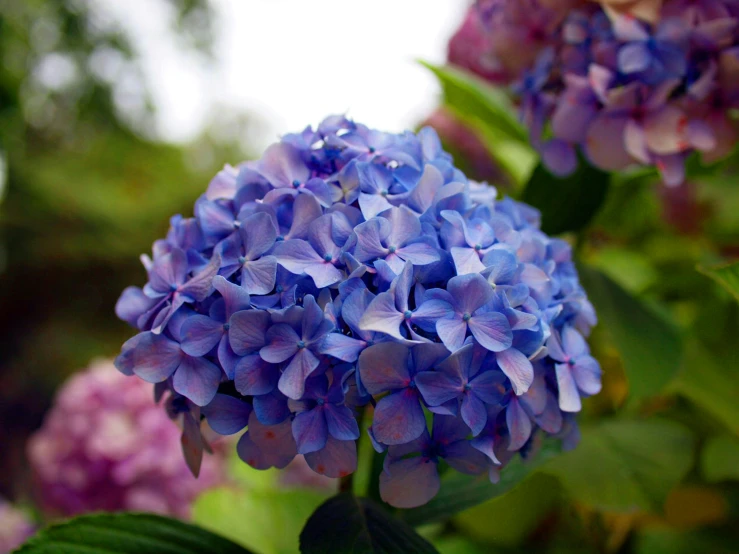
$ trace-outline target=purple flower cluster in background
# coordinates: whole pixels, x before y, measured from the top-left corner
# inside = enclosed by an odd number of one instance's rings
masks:
[[[35,532],[35,527],[24,513],[14,507],[0,497],[0,554],[8,554],[19,546]]]
[[[573,414],[581,409],[581,397],[600,391],[600,369],[584,341],[596,317],[578,281],[569,245],[540,232],[538,211],[508,199],[497,201],[495,188],[469,181],[452,163],[432,128],[398,134],[381,133],[337,115],[269,147],[261,159],[222,170],[195,204],[195,218],[173,217],[167,237],[154,243],[153,258],[143,257],[150,281],[142,288],[126,288],[117,305],[117,315],[141,331],[124,344],[116,365],[121,372],[152,382],[185,419],[186,455],[195,466],[205,444],[198,430],[203,416],[213,430],[226,436],[244,431],[236,447],[240,457],[254,468],[285,467],[300,453],[316,473],[335,478],[351,474],[357,466],[357,441],[364,430],[360,414],[372,414],[368,434],[377,452],[387,452],[380,495],[394,506],[407,507],[425,504],[439,489],[438,465],[443,462],[467,474],[487,473],[495,480],[501,467],[518,452],[526,454],[536,433],[558,436],[570,444],[578,436]]]
[[[53,407],[46,417],[43,427],[32,436],[28,445],[28,454],[32,469],[40,508],[49,516],[66,516],[95,511],[147,511],[184,518],[189,516],[191,504],[200,492],[223,483],[225,459],[222,453],[204,460],[199,479],[194,478],[182,457],[180,442],[181,432],[152,398],[152,386],[138,379],[128,379],[117,371],[110,361],[94,363],[91,368],[75,375],[59,390]]]
[[[624,2],[608,2],[608,14],[597,2],[536,0],[478,0],[449,46],[449,61],[472,71],[495,84],[510,84],[519,102],[522,119],[530,132],[531,141],[553,173],[565,176],[576,169],[579,149],[592,164],[611,172],[633,164],[654,165],[668,186],[683,182],[686,156],[699,151],[708,164],[729,154],[737,138],[737,127],[729,111],[739,108],[739,3],[735,0],[666,0],[659,11],[657,3],[651,1],[652,10],[623,11]],[[658,16],[649,22],[635,16],[657,11]]]

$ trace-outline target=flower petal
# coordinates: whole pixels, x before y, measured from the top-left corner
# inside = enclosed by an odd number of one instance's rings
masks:
[[[329,434],[339,440],[346,441],[359,439],[360,435],[358,424],[352,412],[348,407],[331,404],[326,404],[324,408],[325,417]]]
[[[479,274],[457,276],[450,279],[447,285],[447,289],[457,303],[457,308],[460,314],[465,313],[471,314],[489,302],[493,296],[493,290],[490,284]]]
[[[319,366],[319,360],[309,349],[305,348],[299,350],[292,359],[290,363],[284,370],[278,382],[278,389],[289,398],[296,400],[300,399],[303,395],[306,378]]]
[[[291,414],[286,397],[276,389],[267,394],[256,396],[253,399],[253,404],[254,412],[259,422],[265,425],[276,425],[288,420]]]
[[[396,308],[395,298],[393,292],[383,292],[375,297],[370,303],[359,322],[359,328],[365,331],[370,331],[381,332],[400,340],[404,340],[403,336],[400,332],[400,326],[404,319],[404,314],[400,313]]]
[[[568,364],[555,364],[556,376],[559,394],[559,405],[561,410],[565,412],[579,412],[581,409],[581,401],[577,386],[571,372]]]
[[[439,406],[450,400],[457,399],[464,390],[463,384],[460,378],[456,378],[442,371],[424,371],[416,374],[414,380],[425,402],[430,406]]]
[[[150,332],[146,332],[135,336],[123,345],[121,356],[131,360],[131,371],[147,382],[154,383],[166,380],[179,366],[183,357],[183,353],[177,343],[161,335],[156,335]],[[127,356],[130,350],[130,358]],[[117,361],[117,365],[121,363]]]
[[[368,347],[360,355],[358,361],[358,368],[362,383],[368,392],[373,395],[382,393],[387,391],[406,387],[410,381],[410,376],[408,370],[409,349],[402,344],[387,342]]]
[[[255,469],[267,469],[271,467],[284,468],[290,463],[297,453],[296,445],[292,433],[291,421],[287,420],[280,424],[267,426],[260,423],[253,411],[249,419],[248,432],[243,435],[237,445],[237,452],[240,458]]]
[[[217,433],[224,435],[231,435],[238,432],[247,426],[252,409],[251,405],[237,398],[223,394],[216,394],[214,398],[208,405],[203,408],[202,413],[207,417],[208,425]]]
[[[292,327],[285,323],[278,323],[270,328],[266,336],[268,344],[260,349],[260,356],[266,361],[272,363],[280,363],[289,359],[297,353],[299,349],[298,343],[301,339]]]
[[[292,423],[293,434],[298,448],[298,453],[305,454],[321,450],[326,444],[328,433],[323,407],[317,407],[314,409],[305,411],[296,415]]]
[[[306,267],[324,262],[323,258],[318,254],[310,243],[301,239],[291,239],[276,244],[273,250],[273,254],[279,264],[292,273],[299,275],[304,274]]]
[[[219,342],[225,331],[223,324],[208,317],[203,315],[193,315],[184,322],[181,328],[181,347],[184,352],[191,356],[204,356],[214,348]]]
[[[244,355],[252,352],[265,346],[267,340],[266,336],[270,321],[270,316],[268,312],[259,310],[245,310],[234,313],[229,320],[230,325],[229,332],[229,342],[234,352],[239,355]]]
[[[534,379],[534,370],[532,365],[528,358],[518,350],[514,348],[510,348],[503,351],[496,353],[496,361],[501,369],[510,380],[516,395],[521,395],[527,392],[532,384]]]
[[[436,330],[445,347],[453,352],[462,348],[467,332],[467,325],[461,317],[447,317],[438,320],[436,323]]]
[[[252,261],[248,261],[243,264],[241,275],[241,285],[249,294],[260,295],[269,294],[274,288],[276,279],[277,259],[273,256],[265,256],[258,260]]]
[[[332,356],[346,362],[355,362],[361,352],[366,346],[365,342],[347,336],[340,333],[329,333],[322,342],[319,348],[320,353]]]
[[[414,508],[427,503],[438,493],[440,486],[440,480],[435,462],[422,457],[413,457],[415,458],[402,459],[391,461],[380,476],[380,495],[383,501],[397,508]]]
[[[373,422],[373,430],[375,437],[379,442],[389,445],[393,445],[406,443],[419,437],[426,427],[425,417],[416,392],[410,389],[405,389],[384,397],[376,404]]]
[[[486,349],[493,352],[500,352],[509,348],[512,344],[513,335],[508,320],[503,314],[496,312],[488,312],[474,315],[468,322],[469,328],[472,334],[480,345]]]
[[[576,363],[571,369],[573,377],[579,389],[586,394],[591,395],[599,393],[602,387],[601,380],[601,369],[599,364],[593,357],[586,355],[578,358]]]
[[[354,472],[357,467],[357,450],[355,441],[344,441],[338,440],[329,435],[325,446],[322,450],[310,453],[305,455],[305,459],[311,469],[317,473],[330,478],[339,478],[344,477]]]
[[[186,397],[199,406],[204,406],[210,403],[216,394],[221,380],[222,370],[216,365],[201,357],[183,356],[182,361],[174,374],[173,385],[174,390]]]
[[[454,262],[457,274],[458,275],[474,274],[482,272],[485,268],[478,253],[474,248],[458,247],[452,247],[450,251]]]
[[[367,221],[377,216],[383,212],[393,207],[388,201],[385,196],[376,193],[372,194],[368,194],[363,192],[359,194],[358,203],[363,216]]]
[[[263,395],[271,392],[276,386],[280,375],[278,367],[263,360],[259,354],[251,354],[241,359],[236,365],[234,371],[234,384],[237,391],[243,395],[248,396],[254,396]]]
[[[335,267],[331,262],[322,261],[313,265],[306,266],[304,272],[312,278],[317,288],[324,288],[339,282],[343,277],[342,272]]]
[[[528,440],[531,435],[532,429],[532,425],[530,417],[523,408],[517,398],[512,398],[506,410],[506,422],[510,436],[510,442],[508,450],[513,451],[519,450]]]
[[[469,393],[464,395],[461,405],[460,413],[464,421],[469,426],[473,436],[478,436],[485,426],[487,419],[487,411],[485,406],[481,400],[473,393]]]
[[[489,465],[487,458],[483,453],[473,447],[469,441],[465,440],[460,440],[449,445],[444,449],[446,450],[444,460],[454,469],[459,472],[470,475],[478,475],[486,471]]]

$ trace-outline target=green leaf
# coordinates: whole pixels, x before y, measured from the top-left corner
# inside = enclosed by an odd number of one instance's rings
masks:
[[[441,83],[446,104],[455,110],[475,115],[507,137],[522,142],[527,142],[527,132],[516,116],[517,111],[507,94],[502,89],[493,87],[478,77],[461,69],[450,66],[438,66],[422,61],[420,63],[434,73]]]
[[[414,526],[445,520],[462,511],[504,494],[523,481],[529,474],[559,453],[560,448],[558,442],[545,443],[534,459],[525,463],[519,459],[515,459],[502,470],[500,481],[496,484],[491,483],[487,475],[477,476],[470,476],[453,471],[447,472],[442,479],[442,483],[439,493],[428,503],[420,507],[398,512],[398,516],[410,524]]]
[[[611,279],[602,273],[589,267],[579,266],[580,279],[598,315],[600,328],[611,338],[621,357],[629,383],[630,399],[638,399],[659,393],[679,369],[682,359],[682,339],[676,328],[650,308],[632,296]]]
[[[307,490],[283,491],[266,488],[259,488],[244,490],[222,488],[204,493],[197,501],[193,510],[193,520],[202,526],[229,538],[261,554],[292,554],[298,551],[298,539],[300,530],[313,512],[325,500],[327,495]]]
[[[465,535],[481,542],[513,547],[519,544],[537,528],[541,522],[562,500],[562,488],[557,479],[553,476],[535,472],[512,490],[505,494],[461,513],[453,519],[455,526],[463,530]]]
[[[735,531],[728,529],[709,529],[687,532],[661,527],[644,529],[634,540],[634,553],[639,554],[694,554],[699,553],[722,554],[736,554],[737,539]]]
[[[621,420],[611,421],[583,428],[581,442],[578,447],[550,462],[543,471],[559,477],[569,494],[576,500],[597,508],[612,511],[659,510],[668,493],[689,471],[693,463],[694,437],[685,427],[671,421],[653,419],[640,421]]]
[[[364,554],[410,552],[421,554],[434,554],[438,551],[427,541],[415,532],[412,527],[393,517],[369,499],[357,497],[349,493],[342,493],[330,499],[318,508],[308,521],[300,536],[300,553],[305,554],[328,554],[332,553],[353,554]]]
[[[16,554],[142,554],[249,554],[248,550],[224,538],[198,527],[168,518],[149,514],[123,514],[86,515],[47,528],[41,531],[18,550]]]
[[[733,436],[724,435],[711,438],[706,444],[703,449],[701,459],[701,467],[703,475],[706,481],[712,483],[728,480],[739,480],[739,440]]]
[[[686,351],[684,367],[677,379],[671,385],[670,390],[688,399],[723,423],[734,435],[739,436],[739,381],[736,377],[736,357],[734,352],[722,354],[691,341]]]
[[[434,73],[442,87],[445,105],[458,119],[478,132],[484,140],[490,154],[505,171],[518,183],[524,183],[532,171],[538,157],[529,144],[526,130],[516,116],[517,110],[506,93],[502,89],[493,87],[473,74],[450,66],[440,67],[424,62],[420,62]]]
[[[732,263],[709,267],[698,267],[698,271],[713,279],[728,291],[735,299],[739,300],[739,262]]]
[[[561,179],[553,175],[541,164],[536,167],[523,192],[522,200],[542,211],[542,230],[549,234],[558,234],[566,232],[576,232],[586,227],[591,221],[605,201],[610,186],[610,175],[594,167],[581,158],[577,170],[570,176]]]

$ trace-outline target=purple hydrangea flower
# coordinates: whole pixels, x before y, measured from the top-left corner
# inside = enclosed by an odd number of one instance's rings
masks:
[[[416,506],[432,497],[438,487],[438,463],[448,464],[460,471],[498,478],[501,467],[519,453],[526,453],[535,434],[547,434],[571,443],[576,436],[570,414],[580,397],[597,393],[600,369],[582,345],[596,318],[577,277],[568,244],[541,233],[537,211],[508,199],[497,200],[495,188],[471,181],[453,165],[433,129],[395,134],[378,132],[335,115],[316,127],[286,136],[260,159],[222,170],[196,204],[195,219],[174,218],[168,236],[154,244],[153,259],[143,258],[151,280],[143,289],[127,288],[116,306],[117,314],[140,332],[124,344],[115,366],[122,372],[155,384],[158,396],[167,395],[167,410],[184,424],[182,442],[187,463],[197,473],[208,445],[200,426],[203,419],[217,435],[239,435],[237,453],[254,468],[287,467],[298,454],[317,474],[334,479],[356,470],[360,415],[371,416],[368,433],[376,450],[387,453],[382,496],[398,507]]]
[[[493,83],[508,82],[521,104],[521,118],[530,131],[532,145],[540,152],[543,162],[556,175],[568,175],[576,169],[578,148],[592,164],[611,172],[636,164],[656,166],[666,185],[675,186],[683,182],[685,158],[698,151],[708,163],[726,157],[736,136],[736,125],[726,120],[729,113],[738,108],[736,55],[739,47],[739,11],[734,0],[648,0],[587,2],[583,0],[477,0],[474,10],[481,24],[473,29],[467,20],[459,33],[472,33],[477,49],[474,55],[450,56],[450,61],[477,73]],[[459,39],[455,36],[450,43],[450,54],[457,52],[451,48]]]
[[[42,427],[31,438],[28,445],[28,454],[36,483],[39,506],[50,516],[65,516],[96,511],[143,511],[160,513],[184,518],[188,517],[192,503],[200,492],[223,483],[225,478],[223,445],[216,445],[216,454],[200,461],[198,453],[192,469],[199,471],[199,479],[194,478],[183,457],[181,450],[188,456],[193,448],[210,449],[200,432],[200,415],[195,423],[187,406],[176,394],[169,398],[166,411],[154,402],[151,385],[141,380],[128,378],[117,371],[110,362],[97,362],[85,371],[75,375],[61,387]],[[185,428],[185,434],[168,416],[167,411]]]

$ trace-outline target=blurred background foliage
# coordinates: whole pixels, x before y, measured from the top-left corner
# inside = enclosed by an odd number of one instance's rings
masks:
[[[114,355],[129,331],[111,313],[121,288],[144,277],[137,255],[150,250],[152,239],[165,234],[169,215],[188,210],[212,175],[226,162],[245,158],[244,146],[237,140],[251,121],[244,114],[230,113],[227,120],[216,120],[191,144],[166,144],[155,133],[150,89],[131,35],[94,2],[77,0],[1,0],[0,5],[0,261],[0,422],[0,495],[14,497],[24,477],[23,449],[26,436],[38,427],[56,386],[71,372],[86,365],[91,358]],[[210,57],[212,9],[205,0],[154,0],[169,5],[173,39],[197,57]]]
[[[739,152],[711,168],[690,160],[687,184],[669,190],[651,170],[611,175],[583,166],[573,179],[557,180],[540,167],[505,95],[458,69],[429,66],[443,84],[443,111],[429,117],[465,170],[542,209],[544,228],[573,242],[583,281],[601,319],[592,336],[593,351],[603,366],[604,392],[584,403],[581,446],[544,464],[517,486],[479,505],[419,527],[443,554],[537,552],[630,553],[735,552],[739,541],[739,390],[737,344],[739,328],[739,273],[735,267],[712,269],[739,257]],[[153,106],[131,37],[85,2],[70,0],[0,0],[0,311],[2,319],[0,358],[0,494],[21,499],[26,491],[23,446],[27,435],[39,426],[54,389],[64,377],[96,356],[112,355],[131,332],[113,316],[112,307],[123,286],[144,280],[136,255],[149,250],[153,238],[164,235],[171,213],[189,214],[192,203],[221,164],[249,157],[239,139],[254,122],[247,115],[228,113],[228,119],[217,120],[192,144],[165,144],[152,129]],[[206,493],[195,507],[195,520],[262,553],[295,553],[298,532],[313,509],[326,497],[327,491],[284,490],[272,471],[259,473],[235,462],[231,488]],[[205,0],[155,0],[170,4],[174,38],[194,56],[210,56],[212,12]],[[463,123],[467,138],[454,130]]]

